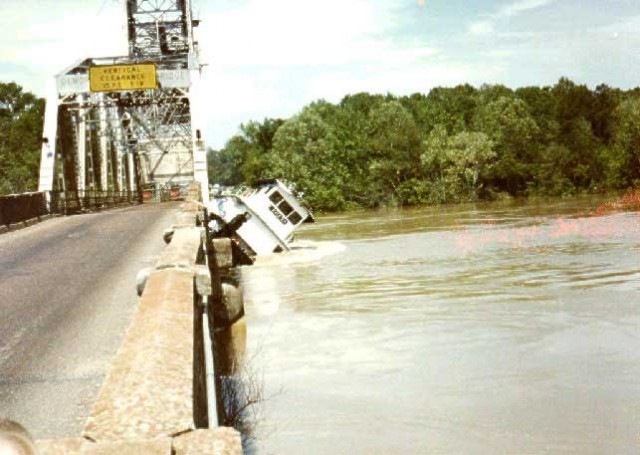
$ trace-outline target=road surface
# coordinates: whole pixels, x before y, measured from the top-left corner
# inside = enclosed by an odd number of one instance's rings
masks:
[[[154,264],[163,246],[162,231],[173,223],[179,205],[171,204],[140,206],[69,217],[54,218],[29,228],[0,236],[0,416],[19,421],[38,439],[79,436],[92,406],[137,305],[135,277],[138,270]]]

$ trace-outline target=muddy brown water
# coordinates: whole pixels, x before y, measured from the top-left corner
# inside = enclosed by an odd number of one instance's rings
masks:
[[[603,200],[588,198],[567,201],[513,202],[451,207],[377,211],[326,216],[298,233],[308,247],[289,255],[272,258],[244,271],[249,353],[264,382],[266,401],[262,407],[257,452],[263,454],[637,454],[640,449],[640,213],[614,213],[602,216],[589,216]]]

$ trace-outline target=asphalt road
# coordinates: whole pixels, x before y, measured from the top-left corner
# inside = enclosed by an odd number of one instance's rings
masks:
[[[162,231],[173,223],[178,204],[140,206],[49,220],[29,228],[0,236],[0,416],[19,421],[38,439],[79,436],[89,412],[136,308],[135,276],[139,269],[154,265],[163,246]]]

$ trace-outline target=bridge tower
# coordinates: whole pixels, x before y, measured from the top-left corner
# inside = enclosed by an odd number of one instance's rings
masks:
[[[206,155],[201,133],[203,124],[198,103],[202,102],[200,70],[197,45],[193,31],[199,22],[192,17],[191,0],[125,0],[129,52],[127,56],[90,58],[83,59],[57,75],[47,94],[39,186],[40,191],[71,191],[81,196],[87,191],[134,191],[146,186],[176,185],[185,186],[194,181],[200,182],[204,199],[208,194]]]

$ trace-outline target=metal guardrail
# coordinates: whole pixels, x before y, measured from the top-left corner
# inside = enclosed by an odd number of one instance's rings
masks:
[[[85,211],[93,211],[122,206],[141,203],[140,193],[134,192],[122,192],[86,190],[82,193],[67,191],[51,192],[50,213],[65,214],[79,213]]]
[[[0,196],[0,226],[8,226],[52,214],[60,214],[64,215],[105,209],[122,206],[142,203],[141,195],[137,192],[89,191],[81,193],[70,191],[39,192]]]
[[[0,225],[4,225],[8,226],[17,223],[40,217],[49,213],[45,193],[25,193],[23,194],[0,196]]]

